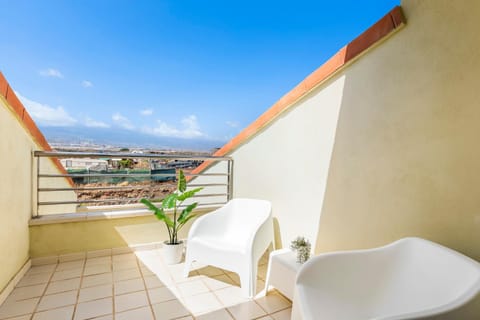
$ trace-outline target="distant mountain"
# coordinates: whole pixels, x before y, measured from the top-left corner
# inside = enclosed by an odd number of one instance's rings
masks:
[[[119,129],[105,128],[69,127],[44,127],[40,126],[40,129],[45,136],[48,142],[52,143],[71,144],[80,144],[87,143],[91,144],[124,147],[136,147],[181,150],[204,151],[209,151],[215,148],[221,147],[226,141],[211,140],[205,139],[188,139],[165,137],[157,137],[137,132]]]

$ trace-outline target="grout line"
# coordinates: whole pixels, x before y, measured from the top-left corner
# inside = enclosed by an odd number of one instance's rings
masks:
[[[110,257],[111,264],[110,265],[112,281],[112,286],[111,284],[112,292],[112,319],[115,319],[116,315],[115,304],[115,291],[114,272],[113,264],[114,264],[113,258],[114,254],[113,253],[113,249],[112,249]]]
[[[86,262],[87,260],[85,255],[85,259],[83,263],[81,275],[80,273],[80,282],[77,293],[76,302],[74,305],[74,310],[73,310],[71,319],[73,320],[75,317],[77,308],[79,301],[80,291],[82,284],[84,275],[84,271],[86,267]]]
[[[147,301],[148,301],[151,314],[153,317],[154,320],[156,318],[154,312],[152,303],[150,298],[143,272],[142,272],[138,257],[135,253],[136,258],[137,266],[139,270],[140,275],[144,286],[144,290],[147,297]]]
[[[39,305],[45,295],[46,292],[50,284],[52,278],[55,273],[59,263],[57,259],[57,262],[54,269],[49,278],[47,282],[47,284],[44,289],[41,296],[40,297],[32,313],[31,319],[33,319],[34,314],[36,313]]]

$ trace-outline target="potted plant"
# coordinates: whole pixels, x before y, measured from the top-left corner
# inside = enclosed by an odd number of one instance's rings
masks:
[[[298,236],[296,239],[291,242],[291,248],[292,250],[297,252],[297,263],[303,264],[305,262],[310,258],[311,246],[310,242],[306,239],[303,237]]]
[[[183,226],[190,220],[197,216],[192,213],[199,203],[195,202],[186,206],[179,212],[184,201],[192,197],[203,188],[192,189],[187,191],[187,185],[185,176],[182,169],[181,171],[180,169],[177,186],[177,190],[171,194],[167,195],[162,201],[159,208],[147,199],[144,198],[140,201],[150,209],[158,219],[164,222],[168,231],[169,239],[164,242],[163,250],[165,262],[168,264],[175,264],[181,262],[184,245],[183,241],[178,239],[178,233]],[[169,215],[165,210],[172,210],[172,219]]]

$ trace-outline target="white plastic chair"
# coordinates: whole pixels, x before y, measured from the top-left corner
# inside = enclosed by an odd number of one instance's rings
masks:
[[[480,264],[464,255],[435,243],[419,238],[404,238],[386,246],[373,249],[322,254],[311,259],[301,268],[297,276],[292,319],[305,319],[365,320],[369,319],[384,320],[416,319],[448,312],[461,306],[475,297],[480,291]]]
[[[185,262],[184,276],[188,277],[192,261],[198,261],[205,264],[215,266],[239,274],[243,296],[253,297],[255,293],[258,263],[262,255],[273,241],[273,227],[270,202],[264,200],[246,199],[233,199],[224,206],[212,212],[197,219],[193,224],[189,232]]]

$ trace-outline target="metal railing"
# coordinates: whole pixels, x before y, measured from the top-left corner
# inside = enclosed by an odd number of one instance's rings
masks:
[[[200,187],[205,188],[192,199],[201,206],[223,205],[232,198],[233,190],[233,158],[216,156],[122,153],[63,152],[47,151],[34,151],[34,166],[36,173],[34,200],[36,208],[31,216],[38,217],[44,214],[59,213],[85,212],[99,210],[115,210],[130,209],[137,206],[142,207],[139,203],[141,198],[148,198],[155,201],[160,201],[165,194],[175,190],[177,174],[179,169],[183,169],[188,181],[187,188]],[[210,172],[203,172],[193,173],[192,170],[205,161],[213,164],[224,163]],[[145,194],[157,194],[155,197],[145,196]],[[97,164],[87,165],[86,161]],[[83,160],[83,165],[77,165]]]

